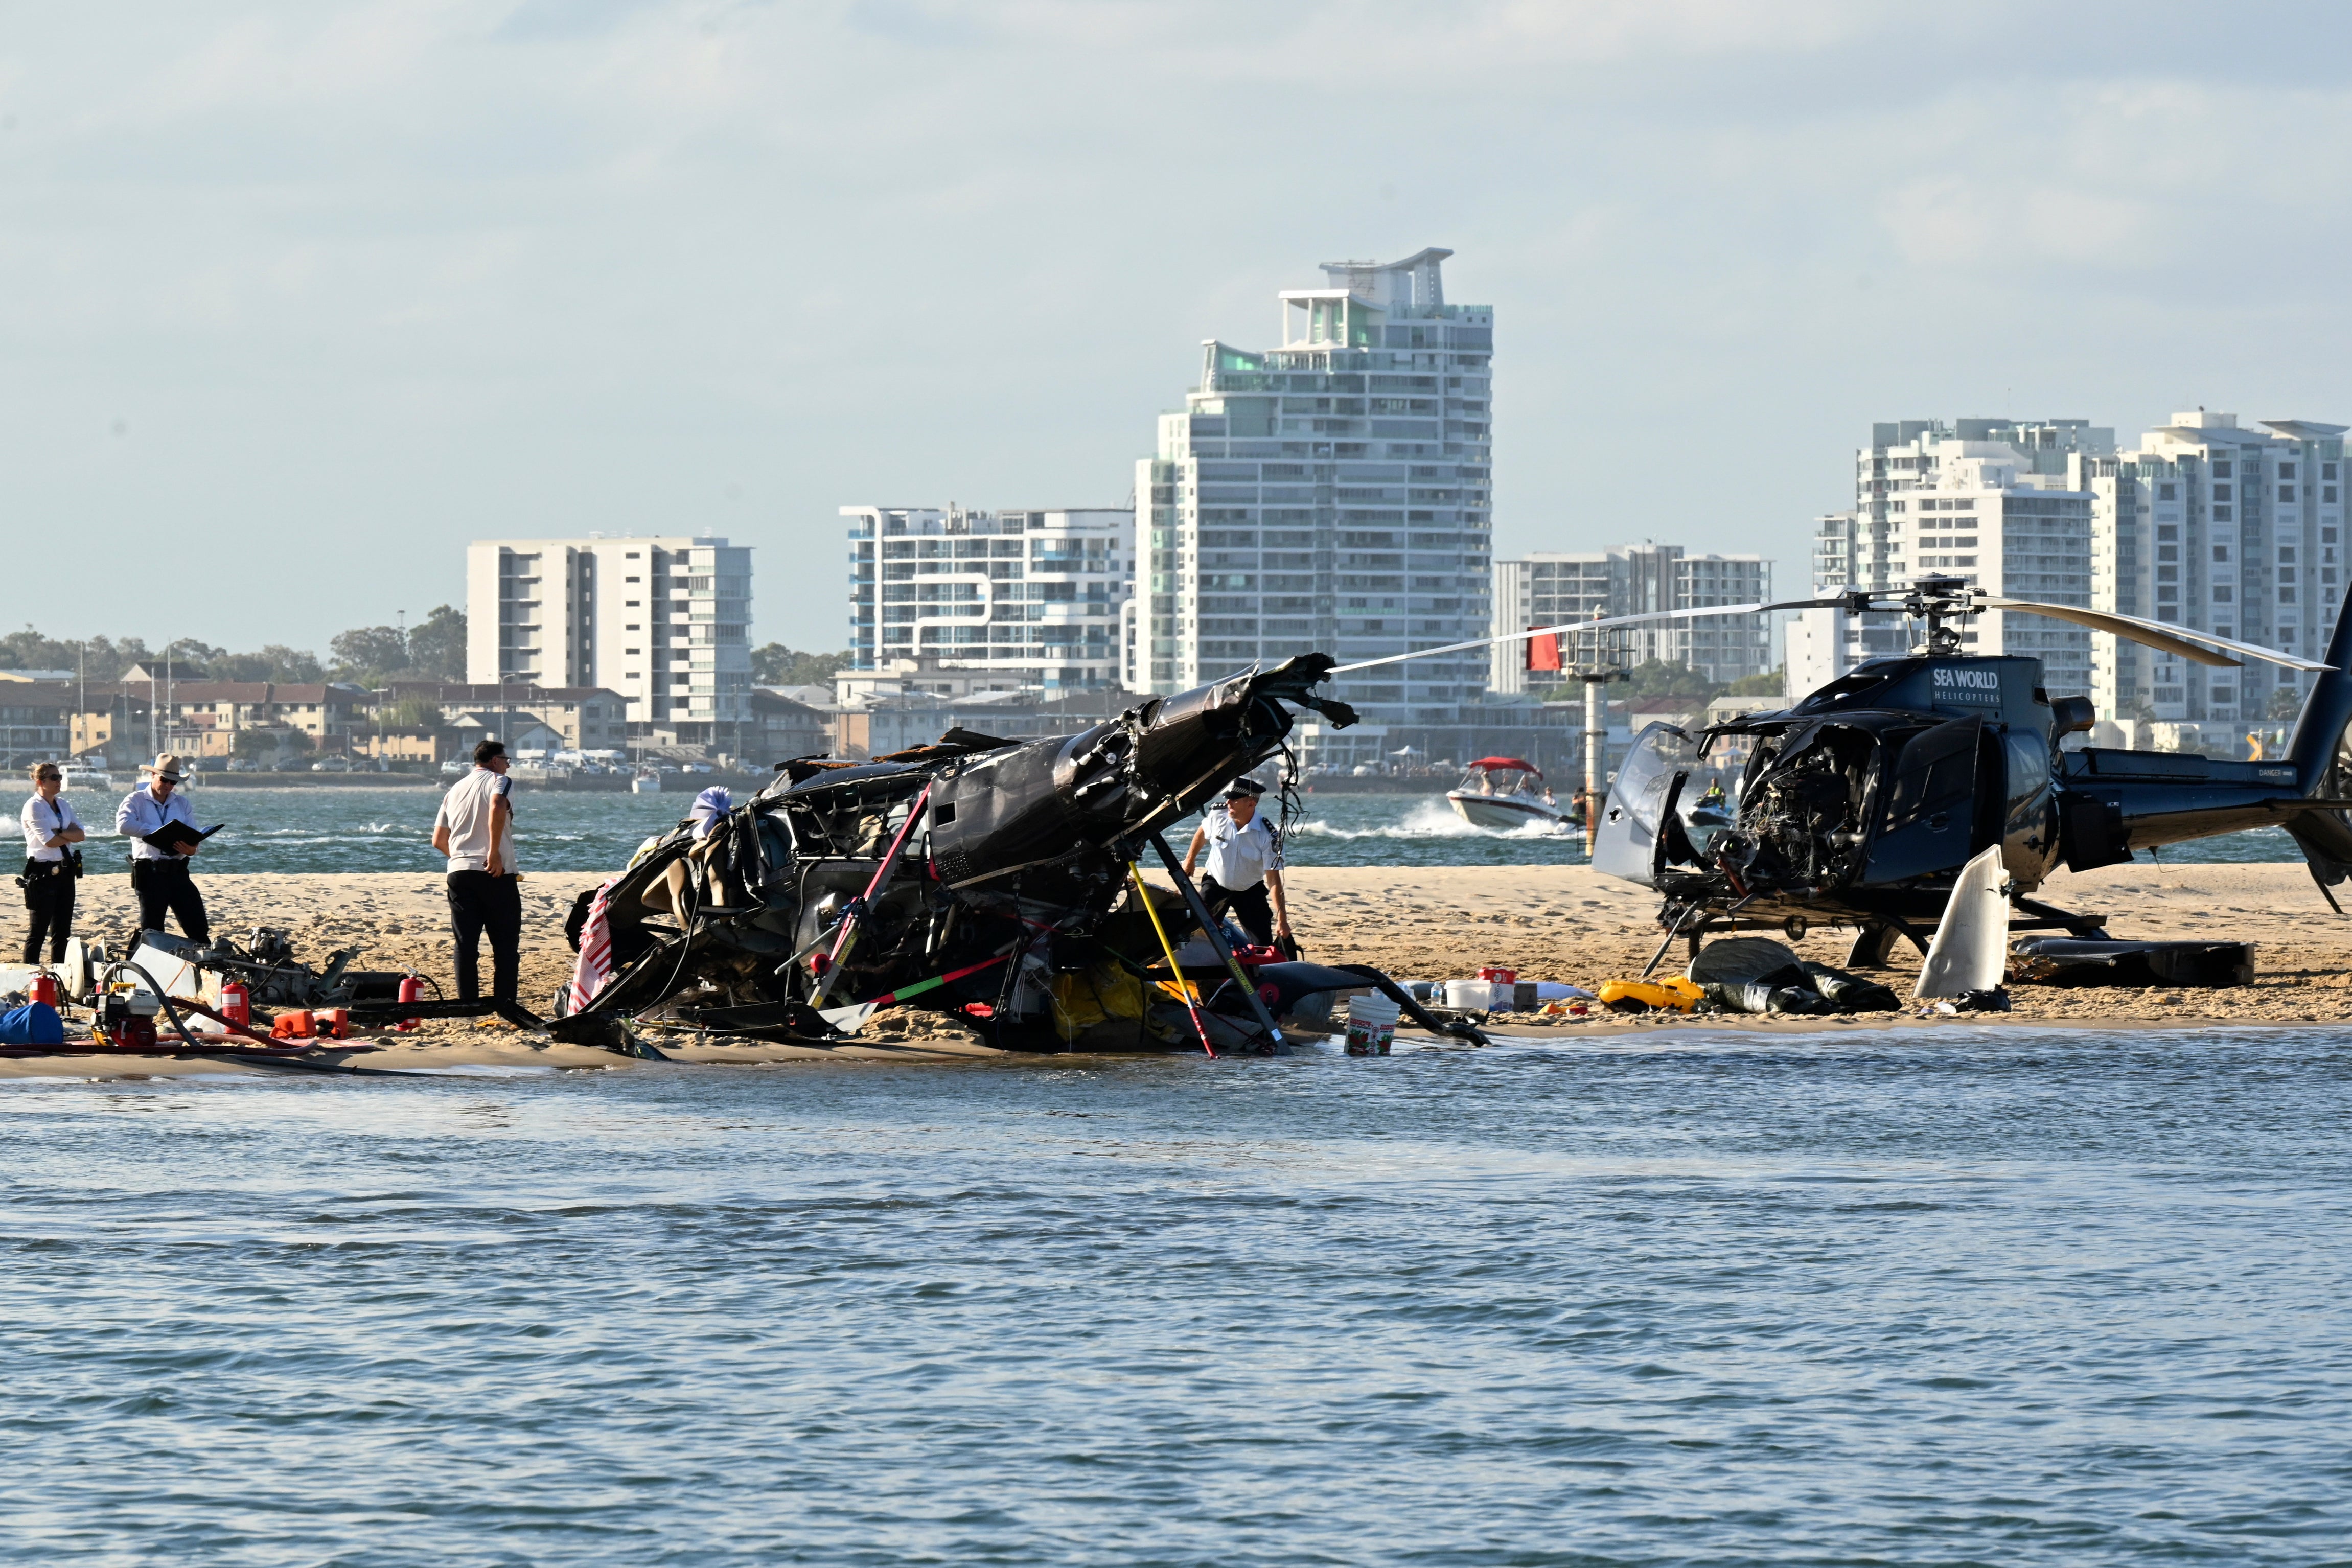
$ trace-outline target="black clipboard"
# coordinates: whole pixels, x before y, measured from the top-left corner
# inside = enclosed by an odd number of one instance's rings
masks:
[[[226,826],[225,822],[199,831],[185,823],[174,821],[167,823],[154,833],[142,836],[143,841],[167,854],[177,856],[187,853],[178,847],[184,844],[199,845]]]

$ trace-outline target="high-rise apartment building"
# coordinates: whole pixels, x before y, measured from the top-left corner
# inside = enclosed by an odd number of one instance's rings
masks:
[[[1717,605],[1769,602],[1772,563],[1757,555],[1686,555],[1681,546],[1643,543],[1593,552],[1541,552],[1494,563],[1493,598],[1496,633],[1583,619]],[[1611,655],[1636,663],[1651,658],[1686,665],[1713,680],[1727,682],[1760,673],[1773,667],[1769,616],[1750,614],[1692,619],[1612,630]],[[1526,672],[1524,644],[1507,643],[1492,650],[1488,689],[1511,695],[1557,681]]]
[[[467,549],[467,680],[478,686],[519,681],[544,687],[605,687],[624,695],[633,733],[645,736],[656,728],[686,743],[727,743],[746,719],[751,676],[748,638],[751,592],[751,550],[715,537],[591,535],[584,538],[475,541]]]
[[[2326,647],[2344,595],[2344,426],[2294,420],[2263,421],[2264,430],[2241,429],[2235,415],[2198,410],[2175,415],[2170,424],[2145,434],[2137,451],[2075,457],[2073,484],[2093,496],[2094,607],[2179,625],[2316,658]],[[2106,633],[2093,634],[2092,694],[2102,718],[2248,721],[2292,716],[2311,678],[2251,659],[2234,670],[2192,665]]]
[[[1444,302],[1439,267],[1451,251],[1429,248],[1402,261],[1325,263],[1326,288],[1283,291],[1280,347],[1257,352],[1205,342],[1201,380],[1181,411],[1160,417],[1157,457],[1138,463],[1135,519],[1145,557],[1129,684],[1164,694],[1309,649],[1330,651],[1345,663],[1487,636],[1491,552],[1492,308]],[[1374,721],[1452,722],[1460,706],[1482,694],[1488,663],[1481,651],[1392,666],[1336,682],[1336,693]]]
[[[850,574],[850,634],[854,669],[875,670],[929,655],[944,668],[988,671],[991,689],[1036,688],[1053,696],[1119,685],[1123,608],[1135,593],[1134,512],[1123,508],[982,511],[955,508],[845,506]]]
[[[1855,509],[1817,520],[1813,555],[1814,591],[1827,594],[1844,587],[1896,588],[1927,574],[1957,576],[1996,594],[2090,608],[2093,495],[2070,478],[2074,459],[2112,456],[2113,432],[2081,420],[1963,419],[1877,424],[1871,446],[1857,452]],[[1899,615],[1806,611],[1790,629],[1788,692],[1799,697],[1867,658],[1906,650],[1913,633]],[[2025,654],[2042,658],[2048,689],[2059,694],[2091,690],[2091,634],[2068,624],[2019,611],[1990,611],[1974,618],[1961,635],[1970,652]]]

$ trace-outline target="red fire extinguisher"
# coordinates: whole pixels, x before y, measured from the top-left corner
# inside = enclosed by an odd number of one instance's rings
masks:
[[[55,976],[46,969],[37,973],[33,978],[30,995],[32,1001],[56,1008],[58,1001],[58,991]]]
[[[423,999],[423,984],[415,973],[410,973],[402,979],[399,984],[397,1000],[403,1004],[420,1003]],[[396,1032],[412,1032],[419,1027],[420,1020],[413,1016],[402,1018],[394,1026]]]
[[[222,1017],[241,1027],[249,1029],[251,1025],[251,1012],[249,994],[240,982],[232,979],[222,984],[218,990],[216,1009]]]

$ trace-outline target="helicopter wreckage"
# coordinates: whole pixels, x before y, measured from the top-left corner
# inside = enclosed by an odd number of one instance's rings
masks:
[[[1175,696],[1155,698],[1077,734],[1018,742],[953,729],[935,743],[861,763],[818,757],[789,763],[749,802],[650,841],[622,873],[583,896],[574,916],[582,958],[565,1012],[547,1026],[560,1038],[652,1054],[648,1025],[785,1043],[827,1045],[848,1039],[877,1007],[901,1005],[934,1012],[1002,1048],[1039,1051],[1186,1050],[1270,1056],[1287,1048],[1281,1019],[1327,1009],[1334,993],[1379,990],[1429,1030],[1485,1043],[1467,1023],[1441,1021],[1373,968],[1302,963],[1230,942],[1163,836],[1244,773],[1283,752],[1298,709],[1349,726],[1353,710],[1314,692],[1334,661],[1312,653]],[[1171,879],[1173,891],[1143,878],[1147,856]]]

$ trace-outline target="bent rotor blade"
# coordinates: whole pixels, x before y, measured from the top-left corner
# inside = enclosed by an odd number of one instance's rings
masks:
[[[1598,629],[1657,621],[1758,613],[1774,607],[1758,604],[1743,604],[1644,613],[1639,615],[1579,621],[1457,643],[1335,667],[1327,673],[1336,675],[1442,654],[1491,647],[1547,635]]]
[[[2253,658],[2305,671],[2324,671],[2333,667],[2277,651],[2197,631],[2108,612],[2100,612],[2018,599],[1989,597],[1979,602],[1981,607],[2021,610],[2105,631],[2147,646],[2172,651],[2197,663],[2218,667],[2239,667],[2242,662],[2212,652],[2196,644],[2211,644]]]

